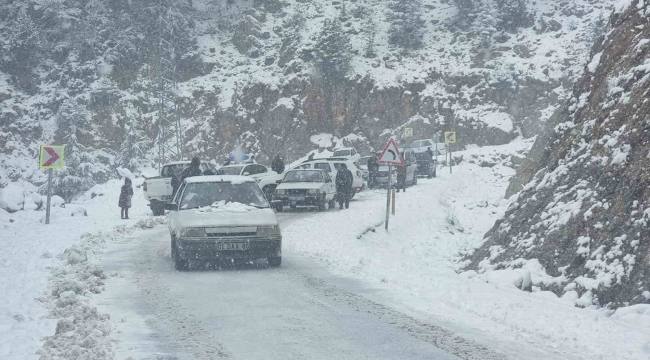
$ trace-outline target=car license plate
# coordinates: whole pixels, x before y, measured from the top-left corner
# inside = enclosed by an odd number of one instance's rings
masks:
[[[245,242],[224,242],[220,243],[217,243],[217,250],[229,251],[231,250],[235,251],[240,250],[248,250],[248,244]]]

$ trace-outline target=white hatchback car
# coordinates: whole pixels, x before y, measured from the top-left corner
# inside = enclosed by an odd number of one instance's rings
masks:
[[[324,211],[334,206],[336,195],[336,187],[329,174],[322,170],[309,170],[298,169],[287,171],[282,180],[275,190],[274,199],[282,202],[275,206],[280,213],[284,206],[289,206],[293,209],[299,206],[314,206],[318,207],[319,211]]]
[[[348,170],[352,171],[353,179],[353,187],[355,191],[353,195],[363,190],[364,185],[363,174],[362,170],[355,165],[353,161],[339,158],[329,158],[327,159],[317,159],[306,162],[298,166],[298,168],[305,169],[318,169],[323,170],[328,173],[333,180],[335,180],[339,168],[341,164],[345,164]]]
[[[208,261],[213,260],[242,260],[247,261],[266,258],[270,267],[279,267],[282,261],[282,237],[277,217],[254,179],[242,176],[217,176],[188,177],[181,186],[173,202],[165,206],[169,212],[169,229],[171,237],[171,253],[177,270],[187,269],[192,260]]]

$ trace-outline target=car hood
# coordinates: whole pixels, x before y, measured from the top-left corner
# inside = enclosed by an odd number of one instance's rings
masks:
[[[268,208],[260,209],[241,204],[242,206],[235,208],[231,208],[202,210],[196,209],[179,211],[176,215],[177,219],[177,224],[183,227],[213,227],[236,226],[269,226],[278,225],[278,221],[274,211]]]
[[[278,190],[295,189],[320,189],[323,185],[325,183],[319,183],[297,182],[292,182],[290,183],[283,183],[279,185],[276,189]]]

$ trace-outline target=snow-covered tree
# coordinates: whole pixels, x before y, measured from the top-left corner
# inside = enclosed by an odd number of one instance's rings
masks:
[[[350,70],[350,39],[343,29],[341,23],[337,18],[332,19],[326,19],[322,29],[318,36],[316,45],[314,50],[314,54],[317,76],[327,84],[334,84],[343,80]]]
[[[456,6],[458,10],[458,17],[462,22],[468,23],[471,21],[471,17],[474,12],[476,4],[479,0],[455,0],[453,1]]]
[[[56,171],[56,175],[53,179],[53,193],[62,197],[68,201],[78,194],[89,189],[95,185],[93,175],[98,171],[100,166],[87,148],[79,142],[78,135],[85,133],[83,128],[89,120],[89,114],[83,105],[72,99],[67,99],[62,104],[58,112],[56,117],[58,129],[58,134],[66,141],[64,169]]]
[[[20,11],[16,19],[10,22],[7,28],[5,46],[2,52],[2,66],[5,71],[15,77],[19,86],[26,87],[32,82],[28,80],[33,76],[33,72],[39,63],[41,58],[42,46],[40,30],[25,11]]]
[[[498,16],[501,22],[501,25],[506,29],[511,30],[515,30],[520,27],[524,26],[527,20],[528,14],[527,6],[528,0],[495,0],[498,12]]]
[[[123,141],[121,146],[118,160],[118,164],[122,167],[126,168],[135,173],[139,173],[141,169],[146,163],[146,148],[150,143],[143,134],[136,126],[135,120],[131,120],[127,126]]]
[[[366,37],[366,42],[364,50],[364,56],[368,58],[374,58],[376,55],[375,47],[376,29],[374,22],[370,18],[366,26],[367,30]]]
[[[420,49],[423,45],[423,40],[425,28],[425,22],[421,16],[423,8],[421,0],[394,0],[389,3],[390,12],[388,18],[390,22],[389,35],[389,43],[407,50]]]
[[[498,20],[496,10],[491,0],[485,0],[478,3],[475,15],[475,19],[472,26],[480,36],[481,48],[486,49],[490,47],[492,43],[492,36],[497,30]]]

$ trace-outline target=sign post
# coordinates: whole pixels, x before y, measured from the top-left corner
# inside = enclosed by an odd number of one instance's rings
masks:
[[[47,201],[46,216],[45,224],[50,224],[51,198],[51,189],[52,185],[53,169],[62,169],[64,165],[64,146],[40,146],[39,167],[42,169],[48,169]]]
[[[449,155],[450,173],[451,174],[452,173],[453,161],[453,157],[452,144],[455,144],[457,141],[456,133],[457,132],[454,131],[450,132],[445,132],[445,143],[448,148]]]
[[[398,147],[393,138],[389,139],[389,140],[381,154],[378,158],[378,164],[387,165],[389,166],[387,192],[386,215],[385,225],[385,229],[388,230],[391,202],[391,190],[392,172],[393,166],[404,166],[404,163],[399,151]]]

